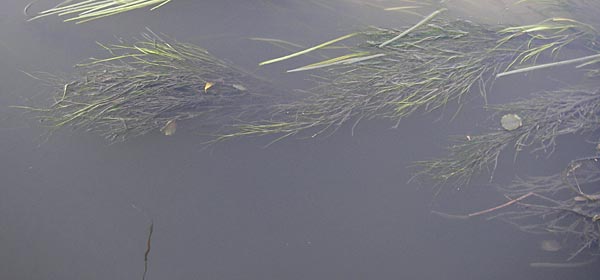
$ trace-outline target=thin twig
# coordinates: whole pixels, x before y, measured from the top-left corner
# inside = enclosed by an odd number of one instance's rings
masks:
[[[536,195],[534,194],[536,193],[530,192],[517,198],[516,199],[512,199],[505,203],[492,208],[490,208],[480,211],[464,215],[450,214],[433,210],[430,213],[435,214],[442,217],[450,219],[467,219],[473,217],[478,216],[492,212],[509,206],[532,195]]]
[[[153,222],[152,220],[149,228],[149,232],[147,242],[147,247],[144,256],[144,270],[142,278],[142,280],[145,280],[148,268],[148,258],[151,248],[151,240],[153,232]]]
[[[529,192],[529,193],[523,195],[515,199],[510,200],[507,202],[498,206],[484,210],[468,214],[467,217],[472,217],[481,215],[489,213],[503,208],[509,206],[534,194],[533,192]]]

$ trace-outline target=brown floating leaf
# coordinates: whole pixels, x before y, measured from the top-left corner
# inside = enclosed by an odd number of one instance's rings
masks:
[[[210,82],[206,82],[205,86],[204,87],[204,92],[207,93],[207,90],[211,88],[214,84],[215,83]]]

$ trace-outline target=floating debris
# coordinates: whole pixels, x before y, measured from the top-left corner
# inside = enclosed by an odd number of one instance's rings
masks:
[[[235,89],[241,91],[247,91],[247,88],[242,85],[238,84],[232,84],[231,86]]]
[[[573,199],[578,202],[596,201],[600,200],[600,194],[590,194],[592,195],[578,196],[574,197]]]
[[[562,247],[558,241],[553,239],[551,240],[545,240],[541,241],[540,246],[541,249],[545,251],[551,252],[555,252],[560,250]]]
[[[162,127],[160,131],[164,133],[164,135],[169,136],[173,135],[176,131],[177,127],[177,124],[175,119],[171,119]]]
[[[479,89],[483,97],[492,87],[492,82],[500,72],[525,65],[537,65],[534,58],[551,49],[559,50],[574,42],[588,43],[594,33],[585,24],[564,20],[545,21],[532,25],[497,28],[468,21],[450,19],[442,17],[443,8],[434,12],[415,25],[400,34],[397,30],[376,28],[339,37],[313,47],[259,63],[262,66],[291,59],[318,50],[323,50],[335,43],[352,38],[352,42],[336,47],[343,49],[345,54],[293,69],[286,72],[318,70],[318,74],[313,75],[316,86],[306,90],[306,98],[276,106],[266,120],[242,126],[240,132],[227,135],[223,138],[241,136],[279,134],[283,138],[313,129],[313,135],[325,135],[341,127],[343,123],[355,120],[355,125],[365,119],[389,119],[396,122],[395,127],[406,117],[421,110],[428,112],[443,108],[451,101],[458,101],[462,105],[468,95]],[[518,122],[506,129],[515,130],[523,124]],[[460,167],[466,171],[472,169]]]
[[[512,131],[517,129],[521,127],[522,125],[522,121],[521,117],[516,114],[507,114],[501,117],[501,124],[503,128],[509,131]]]
[[[208,89],[209,89],[214,86],[214,83],[210,82],[206,82],[204,88],[204,93],[207,93]]]

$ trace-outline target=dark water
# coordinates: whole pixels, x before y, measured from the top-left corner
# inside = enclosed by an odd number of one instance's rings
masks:
[[[256,70],[259,61],[285,54],[282,50],[246,39],[250,37],[271,37],[312,45],[370,25],[401,26],[416,22],[418,17],[385,14],[357,3],[331,2],[330,9],[308,1],[174,1],[153,13],[139,11],[83,25],[64,24],[54,17],[27,24],[22,13],[25,1],[5,0],[0,11],[0,244],[0,279],[141,279],[150,219],[154,224],[147,279],[596,279],[600,270],[594,266],[572,269],[530,269],[529,262],[565,260],[566,252],[541,252],[538,237],[528,235],[500,221],[449,221],[430,214],[432,207],[465,213],[504,201],[502,197],[486,184],[447,192],[435,199],[430,187],[404,183],[411,177],[411,162],[442,154],[448,135],[476,131],[479,111],[468,111],[454,123],[434,122],[437,116],[420,116],[406,120],[399,129],[390,129],[390,122],[364,122],[351,137],[349,127],[328,138],[313,140],[288,139],[263,150],[266,138],[238,139],[201,152],[193,133],[183,131],[170,138],[155,134],[110,146],[97,136],[64,131],[40,146],[41,129],[8,106],[45,98],[45,88],[18,70],[70,73],[72,65],[89,57],[102,55],[94,41],[111,42],[116,37],[130,38],[149,28],[182,41],[199,44],[217,56],[264,76],[284,90],[306,86],[305,75],[282,74],[290,65],[278,65]],[[504,93],[496,101],[510,98],[529,89],[520,83],[498,83],[495,92]],[[37,2],[30,11],[53,6],[54,1]],[[556,172],[562,164],[548,165],[548,172]],[[296,65],[307,64],[299,59]]]

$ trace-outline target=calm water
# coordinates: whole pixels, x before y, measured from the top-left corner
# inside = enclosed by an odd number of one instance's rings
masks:
[[[173,138],[155,134],[110,146],[94,135],[64,131],[40,146],[41,129],[7,106],[45,100],[46,88],[19,71],[72,72],[72,65],[90,57],[103,55],[94,42],[113,42],[115,37],[130,38],[149,28],[182,41],[198,44],[218,56],[269,79],[283,91],[308,86],[304,74],[283,74],[289,63],[258,69],[257,62],[285,54],[282,50],[246,39],[250,37],[272,37],[310,45],[370,26],[399,27],[417,22],[419,17],[379,11],[358,3],[330,1],[329,8],[307,1],[232,1],[175,1],[153,13],[138,11],[83,25],[65,24],[55,17],[27,23],[22,11],[27,1],[4,0],[0,15],[0,233],[0,279],[141,279],[150,220],[155,221],[146,279],[536,279],[596,279],[600,272],[597,265],[574,269],[530,269],[529,262],[564,260],[566,252],[541,252],[538,237],[527,235],[500,221],[449,221],[430,214],[432,208],[465,213],[504,201],[501,195],[485,184],[446,192],[436,199],[430,187],[404,183],[411,177],[410,162],[442,154],[449,135],[484,130],[475,120],[486,118],[479,109],[466,110],[455,122],[435,121],[440,115],[413,117],[394,130],[388,122],[364,122],[352,137],[347,127],[332,137],[314,140],[288,139],[263,150],[266,138],[238,139],[201,152],[193,132],[180,131]],[[527,11],[515,10],[512,18],[500,0],[459,8],[462,13],[491,22],[520,22]],[[502,102],[543,85],[530,85],[531,79],[497,83],[491,101]],[[42,0],[32,6],[31,11],[50,7],[60,1]],[[556,164],[547,164],[547,172],[557,172],[563,165],[559,151]],[[516,168],[505,168],[506,179]],[[294,65],[309,63],[298,58]]]

